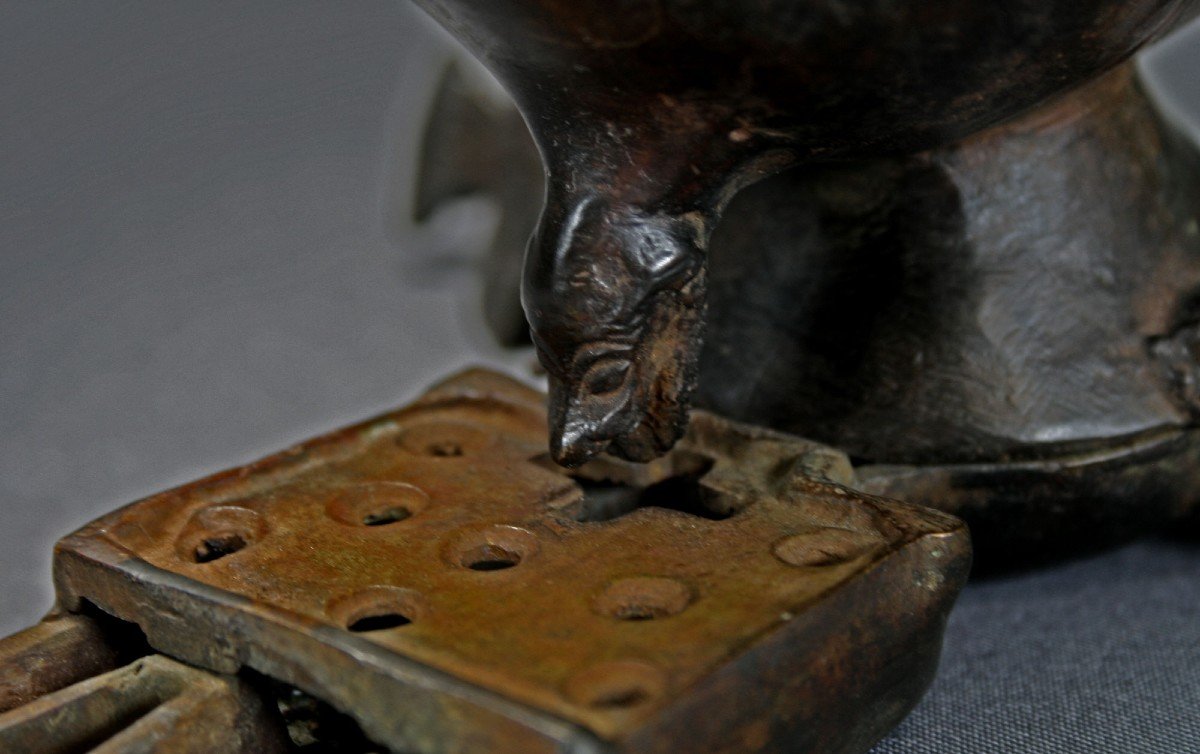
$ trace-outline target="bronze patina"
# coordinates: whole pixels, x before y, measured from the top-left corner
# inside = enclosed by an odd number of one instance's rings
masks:
[[[731,201],[708,243],[706,338],[700,353],[695,403],[726,416],[818,439],[848,452],[866,489],[954,512],[972,525],[978,562],[987,567],[1026,565],[1112,544],[1156,529],[1198,507],[1196,308],[1200,295],[1200,156],[1193,137],[1163,115],[1128,62],[1017,117],[947,145],[918,152],[797,166],[746,189]],[[525,247],[519,229],[533,230],[541,206],[529,187],[540,161],[530,134],[519,131],[515,108],[484,107],[458,67],[449,69],[430,119],[416,211],[423,218],[456,194],[484,192],[498,201],[504,222],[486,262],[485,312],[496,336],[507,345],[528,341],[516,291]]]
[[[912,155],[952,145],[1103,74],[1190,11],[1192,3],[1175,0],[1049,2],[1034,0],[845,3],[839,0],[746,2],[727,0],[417,0],[497,75],[521,109],[540,150],[547,174],[545,206],[529,247],[524,273],[524,304],[540,359],[550,375],[551,449],[557,461],[574,466],[603,450],[641,462],[664,452],[682,434],[697,377],[707,288],[707,253],[720,216],[738,189],[783,169]],[[1054,232],[1043,220],[1072,216],[1071,207],[1041,206],[1029,230]],[[717,390],[734,391],[745,381],[724,376]],[[798,270],[812,263],[799,251],[792,262]],[[801,288],[793,293],[801,306],[811,305]],[[975,160],[987,150],[965,144]]]
[[[57,607],[41,624],[0,642],[0,750],[64,751],[635,752],[864,752],[908,712],[934,676],[946,617],[971,567],[970,519],[989,564],[1027,562],[1128,536],[1197,505],[1200,321],[1200,159],[1194,145],[1161,120],[1125,60],[1198,6],[1199,0],[935,2],[813,0],[416,0],[502,79],[534,140],[514,111],[484,114],[449,78],[434,112],[417,211],[463,190],[499,190],[506,211],[490,267],[488,314],[505,340],[519,340],[528,320],[550,395],[479,369],[447,379],[407,407],[116,510],[58,542],[54,560]],[[544,171],[545,205],[533,202]],[[523,313],[512,296],[522,279]]]

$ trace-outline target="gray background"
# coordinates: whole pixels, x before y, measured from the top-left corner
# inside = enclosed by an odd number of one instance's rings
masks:
[[[0,4],[0,635],[34,622],[50,605],[49,558],[53,540],[116,505],[269,452],[301,438],[401,403],[437,376],[463,364],[484,362],[521,370],[529,357],[502,353],[491,346],[478,321],[476,281],[465,266],[431,264],[430,251],[479,249],[489,227],[479,205],[450,211],[430,230],[414,231],[405,220],[417,135],[434,75],[450,46],[412,6],[393,1],[232,3],[0,1]],[[968,587],[951,621],[941,673],[929,696],[878,752],[1200,752],[1200,541],[1162,539],[1139,543],[1093,559]],[[1148,63],[1174,117],[1200,124],[1200,26],[1154,50]]]

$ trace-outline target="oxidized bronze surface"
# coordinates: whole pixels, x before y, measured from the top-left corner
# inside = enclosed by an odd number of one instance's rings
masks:
[[[725,209],[738,189],[785,168],[891,158],[949,146],[1105,73],[1196,6],[1182,0],[887,0],[872,3],[778,0],[748,4],[731,0],[417,0],[494,72],[514,97],[539,147],[547,173],[545,203],[525,262],[523,302],[540,358],[550,377],[551,450],[557,461],[574,466],[604,449],[633,460],[647,460],[665,451],[682,434],[696,381],[704,323],[710,240]],[[1072,217],[1061,194],[1029,211],[1048,217]],[[798,254],[792,264],[802,270],[807,261]]]
[[[671,751],[864,751],[912,707],[933,675],[947,612],[966,576],[970,557],[966,529],[951,516],[853,492],[846,457],[814,443],[698,413],[676,451],[646,467],[603,459],[570,474],[547,459],[543,396],[499,375],[475,370],[438,385],[410,407],[291,448],[283,453],[132,504],[61,540],[55,554],[55,581],[64,610],[98,609],[138,625],[158,652],[224,674],[245,668],[294,686],[352,716],[375,742],[404,752]]]
[[[1159,114],[1135,78],[1132,62],[1015,120],[953,144],[912,155],[795,168],[744,190],[732,201],[710,242],[708,323],[695,403],[729,417],[802,435],[838,447],[854,459],[859,488],[954,513],[971,525],[978,564],[989,566],[1025,565],[1105,546],[1142,534],[1195,509],[1200,498],[1196,327],[1200,284],[1200,156],[1193,139]],[[486,193],[500,202],[506,227],[534,228],[538,209],[536,191],[517,196],[501,177],[537,169],[533,139],[508,127],[516,112],[485,111],[451,70],[429,124],[420,210],[454,195],[447,187]],[[497,337],[510,346],[522,340],[514,285],[524,248],[511,230],[497,237],[484,274],[488,316]],[[450,158],[464,142],[525,167],[458,163]]]
[[[711,320],[696,403],[745,422],[760,423],[832,444],[854,457],[862,488],[961,515],[971,526],[979,560],[990,565],[1025,565],[1104,547],[1155,529],[1195,508],[1200,497],[1195,398],[1187,393],[1197,374],[1196,351],[1190,347],[1200,293],[1200,155],[1192,138],[1159,115],[1134,78],[1131,63],[1012,122],[918,155],[792,171],[747,190],[727,211],[731,222],[714,236],[710,258]]]

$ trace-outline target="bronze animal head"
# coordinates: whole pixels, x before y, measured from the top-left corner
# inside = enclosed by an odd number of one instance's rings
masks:
[[[572,467],[607,449],[630,460],[647,461],[668,450],[683,432],[697,361],[703,315],[704,261],[701,250],[706,230],[696,217],[649,214],[635,207],[615,205],[593,194],[564,207],[551,202],[546,214],[563,212],[562,219],[544,217],[527,256],[523,301],[539,357],[549,374],[550,390],[551,452],[557,462]]]

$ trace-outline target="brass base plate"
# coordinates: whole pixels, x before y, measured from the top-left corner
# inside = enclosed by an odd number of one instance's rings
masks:
[[[542,395],[493,372],[471,371],[449,379],[406,408],[123,508],[63,539],[56,550],[55,577],[62,608],[79,610],[84,601],[143,628],[151,645],[165,654],[223,673],[245,666],[305,690],[353,716],[372,740],[402,752],[683,751],[864,751],[917,701],[935,669],[945,617],[970,567],[969,541],[961,521],[940,513],[860,494],[840,484],[851,478],[846,458],[826,447],[697,413],[686,438],[668,458],[644,467],[603,460],[571,473],[545,461],[546,429]]]

